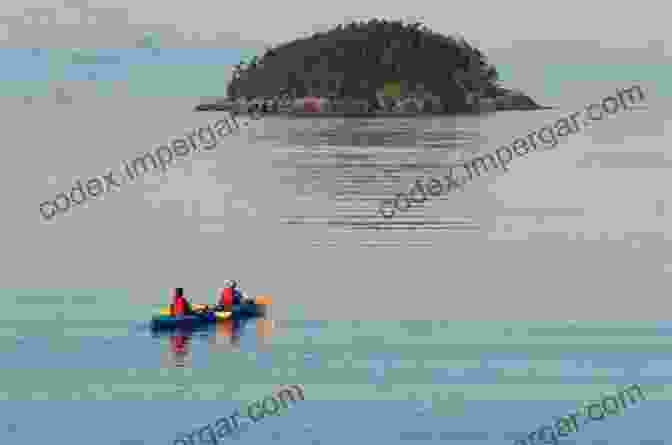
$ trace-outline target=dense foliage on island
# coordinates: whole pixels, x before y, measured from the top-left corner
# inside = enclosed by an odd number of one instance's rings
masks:
[[[402,82],[409,90],[420,84],[425,90],[440,97],[445,111],[458,111],[467,106],[466,91],[476,91],[485,97],[493,97],[501,90],[498,86],[499,76],[494,66],[488,63],[483,53],[470,45],[461,37],[446,36],[433,32],[421,23],[405,24],[401,21],[374,20],[338,26],[324,33],[317,33],[309,37],[268,48],[263,56],[235,66],[233,76],[227,87],[227,93],[230,98],[247,98],[270,97],[290,91],[297,97],[310,95],[375,100],[375,95],[387,82]]]

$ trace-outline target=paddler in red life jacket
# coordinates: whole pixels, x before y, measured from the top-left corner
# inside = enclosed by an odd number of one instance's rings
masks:
[[[173,304],[170,305],[171,316],[179,316],[190,315],[194,313],[190,303],[188,301],[183,294],[183,288],[175,288],[173,293],[174,299]]]
[[[245,302],[251,302],[251,300],[245,297],[243,293],[238,289],[238,283],[234,280],[230,280],[225,283],[225,287],[220,289],[217,310],[228,310],[233,305],[239,305]]]

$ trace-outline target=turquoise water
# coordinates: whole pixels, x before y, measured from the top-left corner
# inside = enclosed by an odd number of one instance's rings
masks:
[[[568,85],[572,85],[577,82],[588,83],[613,82],[624,85],[649,82],[653,89],[650,94],[657,96],[671,96],[672,92],[667,81],[672,75],[672,64],[617,64],[597,63],[595,64],[544,64],[534,68],[534,77],[543,83],[543,95],[550,97],[561,97],[568,93]],[[497,69],[503,83],[515,81],[530,75],[530,65],[521,63],[516,65],[498,64]]]
[[[112,94],[110,83],[119,82],[127,83],[128,95],[135,96],[225,96],[225,80],[230,77],[232,65],[242,60],[247,61],[257,54],[257,50],[236,48],[114,48],[92,49],[52,48],[0,48],[0,56],[3,61],[3,69],[0,73],[0,96],[43,96],[48,94],[51,81],[81,81],[94,83],[97,93],[103,96]],[[655,94],[661,96],[671,95],[667,81],[671,74],[669,64],[593,64],[547,64],[538,67],[536,77],[543,80],[545,96],[560,97],[567,82],[575,81],[616,81],[626,85],[639,82],[655,82]],[[496,66],[503,82],[515,81],[525,77],[530,68],[528,64],[502,64]]]
[[[165,303],[163,296],[141,304],[124,289],[79,289],[75,290],[5,289],[1,298],[5,303],[0,329],[2,419],[0,442],[16,444],[56,443],[137,444],[170,444],[179,434],[210,423],[272,393],[279,385],[299,383],[304,387],[305,399],[273,418],[267,418],[223,440],[255,444],[273,440],[296,444],[433,443],[437,442],[507,444],[605,394],[613,394],[629,384],[639,383],[648,399],[600,422],[592,422],[560,442],[589,443],[605,439],[609,444],[663,443],[665,418],[670,408],[671,387],[666,386],[672,373],[672,321],[584,321],[324,320],[274,320],[263,328],[254,320],[241,327],[238,347],[217,328],[194,333],[184,354],[174,353],[168,336],[151,336],[147,329],[147,319]]]
[[[55,81],[79,81],[95,83],[96,88],[103,97],[108,94],[110,82],[127,82],[128,94],[132,96],[180,96],[225,95],[225,81],[230,75],[232,65],[256,55],[256,50],[232,48],[127,48],[107,49],[37,48],[0,48],[0,56],[3,61],[3,69],[0,73],[0,96],[43,96],[48,94]]]

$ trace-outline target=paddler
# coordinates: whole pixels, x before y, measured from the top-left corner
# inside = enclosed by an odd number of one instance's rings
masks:
[[[238,287],[238,283],[234,280],[229,280],[225,283],[225,287],[220,289],[218,305],[217,310],[225,310],[233,305],[239,305],[243,303],[250,303],[254,300],[245,296]]]
[[[170,310],[171,316],[179,316],[190,315],[194,313],[190,303],[184,296],[183,288],[175,288],[173,292],[173,296],[174,298],[173,302],[170,306]]]

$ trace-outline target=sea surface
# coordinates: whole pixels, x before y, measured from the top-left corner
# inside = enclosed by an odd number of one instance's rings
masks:
[[[235,345],[226,329],[195,332],[180,353],[169,336],[151,336],[145,318],[161,305],[130,302],[126,291],[100,289],[3,291],[7,311],[3,317],[0,338],[3,424],[0,434],[1,443],[24,444],[58,443],[137,444],[170,444],[175,439],[262,399],[284,384],[303,384],[304,400],[223,440],[254,444],[271,442],[303,444],[374,443],[439,443],[510,444],[534,430],[633,383],[639,384],[646,398],[615,414],[582,426],[560,443],[661,444],[669,442],[665,419],[669,414],[672,322],[596,321],[339,320],[255,319],[244,326]]]
[[[303,384],[305,399],[275,418],[268,418],[225,440],[243,443],[340,444],[405,443],[508,444],[586,403],[639,383],[648,400],[562,439],[562,443],[659,444],[669,442],[664,419],[670,411],[671,331],[671,307],[670,210],[669,97],[644,75],[632,74],[610,81],[566,80],[560,94],[538,99],[556,110],[410,119],[289,119],[275,116],[244,123],[240,132],[223,138],[215,150],[197,153],[169,167],[164,175],[152,174],[44,223],[38,204],[72,188],[75,180],[91,178],[221,117],[221,113],[192,113],[198,97],[137,97],[121,93],[101,96],[84,83],[53,96],[3,97],[5,157],[0,182],[4,196],[0,348],[0,444],[170,444],[180,434],[213,422],[287,384]],[[407,190],[416,179],[446,175],[449,164],[493,150],[619,90],[640,84],[647,102],[612,116],[551,147],[512,161],[508,172],[490,171],[462,188],[385,222],[376,213],[379,200]],[[217,287],[236,277],[245,292],[274,298],[269,320],[251,320],[236,333],[228,327],[196,333],[177,354],[171,337],[149,335],[147,321],[169,298],[169,288],[182,286],[193,303],[213,303]]]

